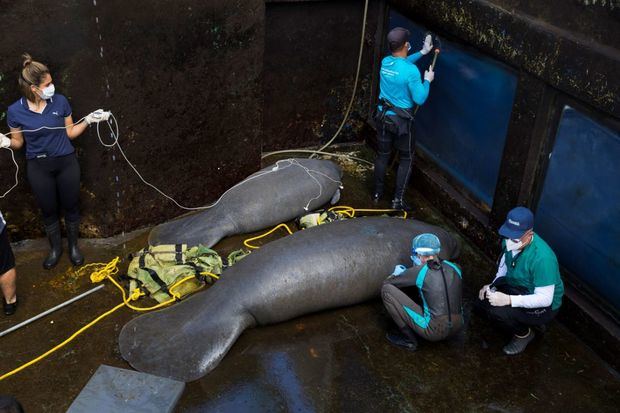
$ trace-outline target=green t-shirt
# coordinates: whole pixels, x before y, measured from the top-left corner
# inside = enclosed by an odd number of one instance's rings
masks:
[[[506,280],[512,285],[525,287],[531,295],[535,288],[554,285],[554,295],[551,307],[554,311],[561,306],[562,297],[564,292],[564,287],[560,275],[558,262],[556,256],[549,246],[538,234],[534,234],[532,242],[527,246],[514,258],[511,252],[505,252],[504,256],[507,269]]]

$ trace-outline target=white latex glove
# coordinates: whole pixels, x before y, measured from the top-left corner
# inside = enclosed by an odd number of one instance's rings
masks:
[[[482,287],[479,292],[479,298],[481,301],[485,299],[486,294],[489,290],[490,284],[487,284]]]
[[[511,300],[509,295],[499,292],[490,292],[487,294],[489,301],[489,303],[494,306],[506,306],[511,305]]]
[[[108,120],[110,116],[110,112],[108,111],[103,111],[103,109],[99,109],[95,111],[86,116],[85,120],[89,125],[93,123],[97,123],[102,121],[106,121]]]
[[[425,38],[424,40],[422,49],[420,51],[421,54],[424,55],[428,54],[433,48],[432,39],[432,37],[429,33]]]
[[[406,271],[406,267],[402,265],[396,265],[392,274],[390,275],[395,276],[399,276],[404,272]]]
[[[9,138],[5,135],[0,133],[0,148],[10,148],[11,140],[10,138]]]
[[[424,72],[424,80],[431,82],[434,80],[434,72],[430,66],[429,65],[429,69]]]

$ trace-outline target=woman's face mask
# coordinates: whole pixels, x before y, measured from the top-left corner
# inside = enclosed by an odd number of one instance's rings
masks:
[[[418,266],[422,264],[422,262],[420,258],[417,254],[413,254],[415,255],[411,255],[410,257],[414,265]]]
[[[55,89],[54,84],[50,84],[50,85],[46,87],[43,89],[37,88],[42,92],[38,95],[42,98],[40,99],[46,100],[52,98],[55,92]]]

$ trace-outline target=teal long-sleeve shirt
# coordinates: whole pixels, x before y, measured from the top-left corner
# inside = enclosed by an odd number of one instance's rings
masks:
[[[414,104],[421,105],[426,101],[430,90],[430,82],[422,80],[420,72],[415,63],[422,55],[419,51],[405,58],[401,57],[388,56],[383,59],[380,71],[380,93],[379,97],[387,100],[397,107],[404,109],[409,109],[413,108]],[[394,114],[388,111],[387,114]]]

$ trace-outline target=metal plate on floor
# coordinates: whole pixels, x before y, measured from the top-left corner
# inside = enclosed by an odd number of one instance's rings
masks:
[[[185,383],[153,375],[118,368],[105,365],[101,365],[68,409],[67,413],[116,412],[134,413],[141,412],[172,412],[184,390]]]

